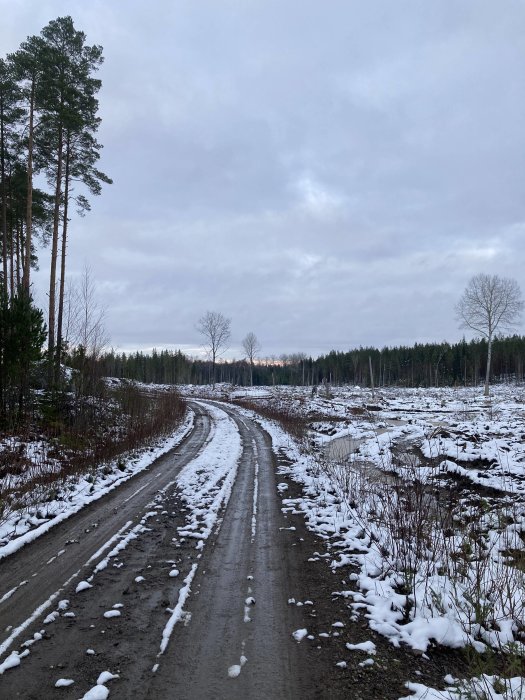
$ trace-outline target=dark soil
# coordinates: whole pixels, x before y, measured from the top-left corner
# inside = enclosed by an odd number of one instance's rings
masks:
[[[31,653],[19,667],[0,677],[0,698],[78,698],[95,683],[99,672],[106,669],[121,676],[108,684],[111,698],[185,697],[184,692],[174,693],[176,663],[184,659],[179,675],[183,677],[198,649],[186,643],[187,633],[201,625],[200,646],[212,649],[189,679],[192,683],[217,661],[221,669],[229,666],[226,654],[241,647],[220,636],[215,618],[213,631],[207,630],[211,617],[199,621],[199,610],[206,612],[205,602],[213,603],[213,575],[228,582],[219,587],[242,611],[245,593],[233,589],[236,579],[244,588],[254,565],[254,592],[257,602],[249,628],[241,623],[240,634],[250,642],[250,628],[265,630],[247,649],[248,665],[236,681],[226,681],[229,695],[220,690],[201,698],[241,698],[251,665],[260,662],[259,683],[267,675],[275,674],[279,666],[300,669],[300,678],[293,681],[293,690],[272,695],[271,700],[342,698],[356,700],[395,700],[410,693],[405,686],[407,680],[444,688],[444,675],[467,676],[467,663],[461,651],[432,646],[425,656],[416,656],[409,648],[395,648],[383,637],[371,631],[363,613],[356,620],[347,598],[333,592],[353,587],[348,581],[352,567],[338,568],[335,574],[329,566],[332,556],[324,539],[307,529],[303,515],[279,512],[280,499],[274,483],[286,481],[288,485],[284,498],[301,498],[301,486],[281,472],[275,480],[274,470],[280,466],[269,458],[263,469],[264,436],[242,427],[246,455],[222,526],[208,542],[186,607],[194,615],[187,628],[183,623],[176,628],[166,654],[158,658],[160,634],[178,598],[180,587],[199,555],[194,542],[179,537],[178,528],[185,523],[185,511],[175,487],[158,488],[152,495],[156,505],[143,504],[142,512],[156,510],[145,522],[148,531],[134,540],[94,577],[92,588],[75,595],[77,580],[90,576],[94,561],[59,596],[70,600],[75,617],[61,616],[49,626],[37,620],[19,640],[30,640],[34,631],[45,629],[45,639],[31,646]],[[250,543],[251,504],[253,481],[252,439],[258,441],[260,521],[256,539]],[[359,666],[369,654],[348,650],[345,644],[373,640],[377,649],[373,666]],[[272,598],[265,599],[264,577],[280,582],[277,593],[282,610]],[[274,626],[283,631],[270,655],[264,656],[264,644]],[[218,622],[228,628],[235,607],[228,598]],[[304,627],[313,638],[293,642],[291,631]],[[117,604],[123,604],[121,617],[106,619],[103,614]],[[72,688],[53,688],[57,678],[75,678]],[[117,512],[124,517],[124,508],[140,501],[142,492],[132,500],[123,501]],[[251,685],[248,697],[263,700],[271,699]],[[260,564],[275,545],[275,551],[266,569]],[[231,549],[231,562],[220,553],[225,544]],[[168,576],[173,565],[181,571],[177,578]],[[251,554],[247,557],[240,548],[243,541]],[[159,672],[152,678],[152,667],[160,662]],[[241,521],[248,535],[239,536]],[[286,606],[288,595],[296,602]],[[333,627],[334,622],[342,622],[345,627]],[[346,668],[335,665],[344,660]],[[220,564],[214,564],[215,551]],[[239,509],[246,511],[239,520]],[[175,475],[175,463],[169,469]]]
[[[315,636],[314,640],[305,639],[301,642],[312,664],[317,666],[319,673],[319,683],[317,688],[312,690],[311,698],[351,698],[355,700],[394,700],[410,694],[405,685],[407,681],[421,683],[436,688],[445,688],[444,675],[451,674],[456,677],[466,677],[467,673],[467,661],[462,651],[436,646],[429,648],[425,657],[416,655],[408,647],[396,648],[385,638],[371,630],[365,616],[361,613],[355,623],[349,619],[355,615],[347,599],[333,592],[341,589],[344,579],[344,589],[349,590],[355,585],[347,580],[353,571],[351,567],[338,568],[335,575],[329,565],[332,557],[319,558],[317,554],[328,554],[326,542],[307,529],[303,515],[297,514],[286,514],[287,519],[297,530],[287,532],[290,546],[298,548],[302,562],[302,571],[298,579],[298,600],[312,600],[314,604],[306,614],[306,625],[309,633]],[[377,648],[373,666],[359,666],[369,655],[359,651],[349,651],[345,646],[347,642],[354,644],[372,640]],[[284,494],[285,499],[301,498],[302,487],[285,474],[280,474],[279,480],[287,482],[288,488]],[[345,628],[337,628],[338,636],[334,636],[332,624],[337,621],[344,622]],[[340,661],[346,661],[346,669],[335,666]],[[319,633],[328,633],[330,637],[319,637]]]

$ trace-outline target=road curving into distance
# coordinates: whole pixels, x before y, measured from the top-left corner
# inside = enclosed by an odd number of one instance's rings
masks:
[[[112,698],[245,699],[311,697],[313,670],[292,632],[304,626],[304,610],[288,604],[301,574],[301,559],[286,537],[289,522],[281,512],[275,481],[275,460],[269,436],[259,425],[229,406],[192,401],[190,406],[195,413],[194,429],[175,449],[155,462],[152,466],[100,500],[93,503],[23,549],[0,562],[0,671],[0,698],[81,698],[99,682]],[[241,454],[229,472],[234,480],[206,540],[188,536],[185,529],[192,515],[187,499],[183,501],[177,479],[194,467],[198,475],[229,455],[220,436],[226,425],[233,436],[232,454]],[[19,665],[7,669],[6,658]],[[198,517],[206,519],[208,514],[203,508]]]

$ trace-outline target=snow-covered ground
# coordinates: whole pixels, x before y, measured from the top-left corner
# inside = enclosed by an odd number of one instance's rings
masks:
[[[285,512],[302,512],[309,526],[325,541],[330,567],[346,576],[337,594],[350,602],[353,616],[365,615],[371,629],[385,636],[394,646],[407,645],[419,655],[428,655],[436,644],[458,648],[469,644],[479,651],[492,648],[513,658],[516,669],[525,657],[525,389],[514,386],[495,387],[488,402],[478,389],[380,389],[374,393],[357,387],[312,389],[280,387],[245,389],[217,386],[215,390],[182,386],[183,393],[232,400],[251,400],[260,407],[267,402],[308,419],[308,432],[300,445],[274,422],[242,408],[257,419],[271,435],[275,452],[285,453],[291,463],[279,469],[304,487],[301,498],[287,498],[286,484],[278,484]],[[191,419],[166,442],[129,460],[124,469],[101,469],[95,478],[66,482],[54,501],[39,501],[36,496],[28,508],[4,521],[0,530],[0,560],[149,465],[155,458],[178,443],[191,427]],[[213,474],[208,462],[193,460],[177,479],[188,507],[187,524],[180,534],[195,541],[201,549],[230,493],[240,452],[238,432],[222,411],[213,408],[215,429],[210,439],[214,446]],[[498,676],[478,673],[477,678],[466,681],[445,677],[446,691],[408,683],[406,697],[454,700],[485,695],[492,700],[525,698],[525,674],[505,680]],[[160,643],[160,654],[166,648],[173,626],[180,618],[198,566],[196,562],[182,583],[179,603],[173,610]],[[348,645],[348,653],[366,653],[363,664],[373,664],[374,644]],[[21,663],[21,654],[6,658],[2,671]],[[116,546],[125,547],[126,537],[140,536],[141,531],[123,533]],[[102,697],[104,681],[93,688],[92,697]],[[107,616],[118,616],[119,609],[114,605]],[[112,549],[101,562],[115,555]],[[57,680],[64,687],[71,679]]]
[[[325,539],[332,569],[347,572],[347,586],[336,592],[349,600],[356,614],[364,614],[373,630],[387,637],[394,646],[405,644],[423,656],[436,644],[457,648],[469,645],[480,652],[491,648],[508,655],[510,669],[525,664],[525,392],[523,387],[503,386],[493,388],[490,400],[486,400],[479,389],[391,389],[372,392],[354,387],[323,389],[316,395],[309,389],[278,387],[254,392],[254,406],[279,406],[287,413],[294,411],[308,419],[307,438],[299,446],[274,421],[258,418],[272,436],[274,449],[284,451],[292,463],[281,469],[303,486],[305,495],[298,499],[286,499],[285,485],[280,485],[285,510],[304,513],[309,527]],[[465,682],[454,680],[446,692],[410,684],[408,697],[456,700],[471,692],[473,697],[502,698],[525,698],[525,674],[505,681],[496,676],[483,675]],[[250,400],[250,390],[230,390],[230,399]]]
[[[170,613],[158,641],[158,659],[165,653],[175,626],[186,614],[183,608],[191,591],[191,585],[197,572],[205,543],[218,521],[230,497],[242,449],[239,431],[234,421],[220,408],[210,405],[206,408],[212,425],[202,451],[185,465],[178,474],[147,503],[141,519],[135,527],[130,520],[98,549],[84,565],[44,602],[19,627],[7,629],[8,637],[0,645],[0,656],[9,653],[0,665],[0,675],[23,664],[30,653],[30,647],[44,638],[45,628],[22,643],[19,650],[11,651],[14,643],[23,640],[29,625],[40,619],[45,627],[51,625],[62,617],[75,617],[72,601],[59,598],[70,584],[74,584],[74,596],[85,596],[93,587],[95,578],[109,567],[120,567],[122,557],[131,543],[142,538],[148,539],[151,520],[166,512],[164,503],[167,492],[176,483],[187,513],[183,515],[184,525],[178,528],[177,541],[194,540],[195,560],[180,587],[176,606],[166,611]],[[102,475],[92,482],[76,481],[71,483],[67,492],[68,498],[57,502],[47,520],[28,530],[23,534],[8,530],[5,536],[8,541],[0,550],[0,557],[4,558],[39,536],[92,501],[97,499],[149,465],[159,456],[177,445],[193,426],[193,412],[189,411],[188,419],[171,437],[154,448],[150,447],[142,456],[130,456],[125,474]],[[95,685],[83,696],[83,700],[95,700],[109,697],[108,682],[119,678],[118,674],[102,669]],[[102,614],[105,621],[121,617],[124,604],[117,602]],[[67,687],[75,683],[75,678],[58,678],[54,687]],[[175,580],[181,572],[173,565],[167,576]],[[12,589],[0,599],[1,604],[17,591]],[[136,576],[135,584],[145,580],[145,576]],[[79,581],[81,571],[87,570],[86,578]],[[151,671],[156,672],[159,662]],[[95,653],[89,648],[86,654]]]
[[[176,446],[191,429],[193,424],[193,413],[189,412],[183,424],[171,436],[159,440],[148,447],[120,457],[109,464],[101,464],[96,471],[80,476],[71,476],[63,481],[51,491],[47,485],[36,486],[24,507],[5,514],[0,520],[0,560],[37,538],[93,501],[97,500],[152,464],[156,459]]]

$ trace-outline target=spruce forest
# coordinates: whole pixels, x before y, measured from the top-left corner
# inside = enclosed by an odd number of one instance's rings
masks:
[[[351,384],[367,387],[371,386],[370,365],[375,386],[409,387],[476,386],[484,381],[486,368],[487,343],[485,339],[474,339],[469,342],[416,344],[410,347],[356,348],[347,352],[332,351],[315,359],[300,352],[277,357],[259,358],[253,369],[253,384],[258,386],[283,385],[314,386],[325,383],[337,385]],[[152,353],[118,353],[108,350],[95,360],[98,375],[158,384],[211,384],[212,371],[211,362],[188,357],[180,351],[154,350]],[[491,377],[492,382],[522,382],[524,378],[525,336],[514,335],[496,339],[494,343]],[[250,366],[246,359],[221,362],[216,369],[217,381],[245,387],[250,384]],[[74,354],[70,359],[71,365],[75,366]]]

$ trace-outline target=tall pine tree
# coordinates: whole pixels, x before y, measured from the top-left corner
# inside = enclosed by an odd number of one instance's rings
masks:
[[[81,180],[94,195],[100,192],[100,181],[110,182],[109,178],[95,168],[94,164],[98,158],[100,146],[94,138],[101,120],[97,117],[98,103],[96,96],[102,83],[93,77],[103,61],[101,46],[87,46],[85,34],[75,29],[72,17],[60,17],[48,24],[42,31],[41,35],[45,44],[46,99],[43,105],[42,129],[44,142],[48,150],[45,154],[47,178],[54,190],[54,205],[49,290],[49,331],[48,346],[50,362],[49,379],[55,383],[58,379],[62,348],[62,326],[64,295],[65,266],[71,181],[75,179]],[[56,297],[58,256],[61,222],[62,232],[60,279],[58,303]],[[86,199],[80,199],[81,207],[85,208]],[[58,320],[55,314],[58,306]]]
[[[16,130],[23,113],[19,105],[20,95],[20,90],[16,81],[12,63],[0,58],[0,185],[1,229],[2,282],[5,295],[8,293],[8,258],[10,245],[9,241],[7,216],[8,206],[9,179],[17,155],[19,138]]]

